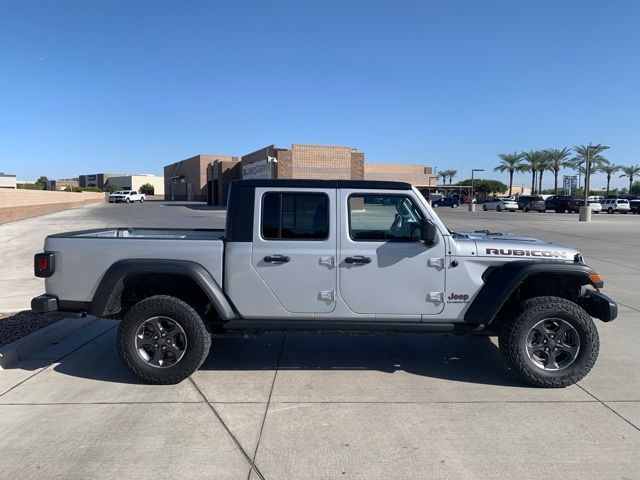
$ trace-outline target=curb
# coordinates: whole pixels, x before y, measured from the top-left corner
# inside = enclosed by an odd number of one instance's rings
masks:
[[[98,318],[92,317],[83,318],[77,317],[64,318],[53,324],[41,329],[0,348],[0,371],[11,368],[17,363],[27,358],[36,352],[47,348],[59,342],[79,329],[90,325],[96,322]]]

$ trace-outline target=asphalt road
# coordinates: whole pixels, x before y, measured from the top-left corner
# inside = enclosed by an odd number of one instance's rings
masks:
[[[601,338],[600,358],[593,371],[577,386],[551,390],[526,387],[506,368],[492,338],[478,337],[400,335],[396,336],[264,335],[248,339],[216,339],[204,367],[181,385],[161,387],[136,384],[117,360],[114,346],[116,321],[103,320],[0,374],[0,464],[5,478],[261,478],[276,479],[321,478],[364,478],[538,479],[542,477],[586,479],[640,478],[640,297],[636,294],[640,278],[640,217],[629,215],[595,215],[592,224],[578,223],[576,214],[475,212],[445,208],[437,210],[449,227],[456,230],[485,229],[526,234],[579,248],[605,281],[605,292],[621,303],[620,318],[609,324],[597,323]],[[10,277],[0,289],[1,303],[17,289],[28,289],[15,280],[31,273],[30,257],[26,267],[9,256],[37,248],[42,236],[49,232],[103,226],[222,227],[225,212],[198,205],[148,203],[141,205],[107,205],[64,212],[0,226],[1,261]]]

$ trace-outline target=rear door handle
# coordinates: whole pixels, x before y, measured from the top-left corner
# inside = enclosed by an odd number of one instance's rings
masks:
[[[347,257],[345,259],[345,263],[350,264],[367,264],[371,263],[371,259],[372,258],[363,256],[357,255],[359,256]]]
[[[290,257],[282,255],[272,255],[268,256],[266,256],[262,259],[267,263],[286,263],[290,261]]]

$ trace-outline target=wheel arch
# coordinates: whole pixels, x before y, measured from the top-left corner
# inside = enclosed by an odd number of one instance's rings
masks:
[[[488,327],[500,321],[500,315],[506,313],[526,299],[538,296],[550,295],[577,301],[583,292],[583,286],[590,285],[597,288],[602,287],[602,282],[594,282],[590,276],[596,273],[585,264],[554,261],[538,261],[516,260],[497,267],[490,267],[484,276],[485,283],[482,287],[465,313],[465,322],[483,324]]]
[[[216,281],[202,265],[195,262],[183,260],[149,259],[128,259],[116,262],[110,266],[101,279],[91,302],[88,313],[98,316],[112,315],[119,312],[122,307],[121,301],[134,289],[143,285],[147,281],[147,288],[157,285],[164,280],[176,279],[185,280],[167,285],[160,291],[149,291],[154,294],[163,293],[171,294],[172,290],[185,292],[193,298],[199,296],[206,299],[210,302],[219,318],[225,321],[236,318],[235,311]]]

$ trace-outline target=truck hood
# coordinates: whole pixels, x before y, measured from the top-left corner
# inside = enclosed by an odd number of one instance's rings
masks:
[[[477,257],[516,257],[522,259],[544,259],[567,260],[573,261],[580,251],[560,245],[521,235],[483,231],[474,231],[472,232],[457,232],[475,242],[477,250]]]

